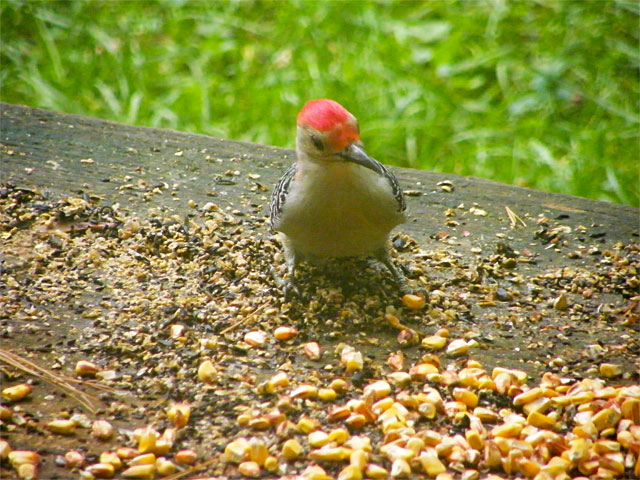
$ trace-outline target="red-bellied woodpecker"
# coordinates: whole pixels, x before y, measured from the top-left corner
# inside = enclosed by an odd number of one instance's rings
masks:
[[[295,278],[296,267],[300,261],[334,257],[371,256],[383,263],[391,273],[402,291],[409,291],[406,279],[393,263],[388,252],[388,238],[392,229],[405,221],[405,200],[396,178],[384,165],[367,155],[360,140],[358,123],[355,117],[337,102],[326,99],[308,101],[297,116],[296,161],[282,176],[271,196],[270,224],[282,243],[289,276],[284,285],[286,295],[299,294]]]

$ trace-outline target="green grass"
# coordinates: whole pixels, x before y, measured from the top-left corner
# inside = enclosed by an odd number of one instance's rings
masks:
[[[360,119],[363,141],[370,153],[386,163],[483,177],[514,184],[639,206],[639,83],[640,59],[638,32],[640,8],[635,0],[518,1],[501,0],[405,2],[263,2],[115,1],[33,2],[0,0],[1,18],[0,69],[0,100],[136,124],[172,128],[234,139],[293,147],[296,113],[307,99],[326,97],[340,101]]]

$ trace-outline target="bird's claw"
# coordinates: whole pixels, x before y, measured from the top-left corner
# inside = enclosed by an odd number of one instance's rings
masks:
[[[284,280],[283,288],[286,301],[290,301],[297,298],[297,299],[302,298],[301,293],[297,285],[293,282],[291,278]]]
[[[428,302],[429,296],[427,290],[422,287],[413,288],[405,278],[403,282],[402,280],[398,282],[398,287],[400,291],[401,295],[415,295],[423,297]]]

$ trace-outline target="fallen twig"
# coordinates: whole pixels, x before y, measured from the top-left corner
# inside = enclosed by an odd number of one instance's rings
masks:
[[[520,217],[507,206],[505,206],[505,209],[510,220],[510,227],[515,228],[519,222],[524,228],[528,225],[523,221],[521,217]]]

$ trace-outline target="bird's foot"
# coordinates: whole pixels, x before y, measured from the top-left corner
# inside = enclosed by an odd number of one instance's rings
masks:
[[[302,298],[302,295],[298,286],[293,277],[283,278],[279,275],[274,267],[270,265],[269,269],[272,276],[274,280],[277,285],[284,293],[285,300],[290,301],[296,298]]]
[[[420,287],[415,289],[410,286],[409,282],[403,272],[392,261],[386,250],[381,250],[376,257],[381,263],[383,263],[390,272],[400,292],[403,296],[409,294],[421,296],[427,301],[429,297],[428,293],[424,288]]]
[[[289,301],[302,298],[302,295],[297,285],[290,277],[283,281],[283,288],[285,299]]]
[[[404,288],[400,288],[402,295],[411,294],[409,295],[414,295],[422,297],[426,301],[430,300],[429,299],[429,294],[427,290],[425,288],[421,287],[413,288],[407,285],[407,287],[403,289]]]
[[[426,289],[422,287],[412,287],[404,276],[395,279],[399,290],[402,296],[407,295],[414,295],[419,296],[423,298],[427,301],[429,300],[429,295]]]

